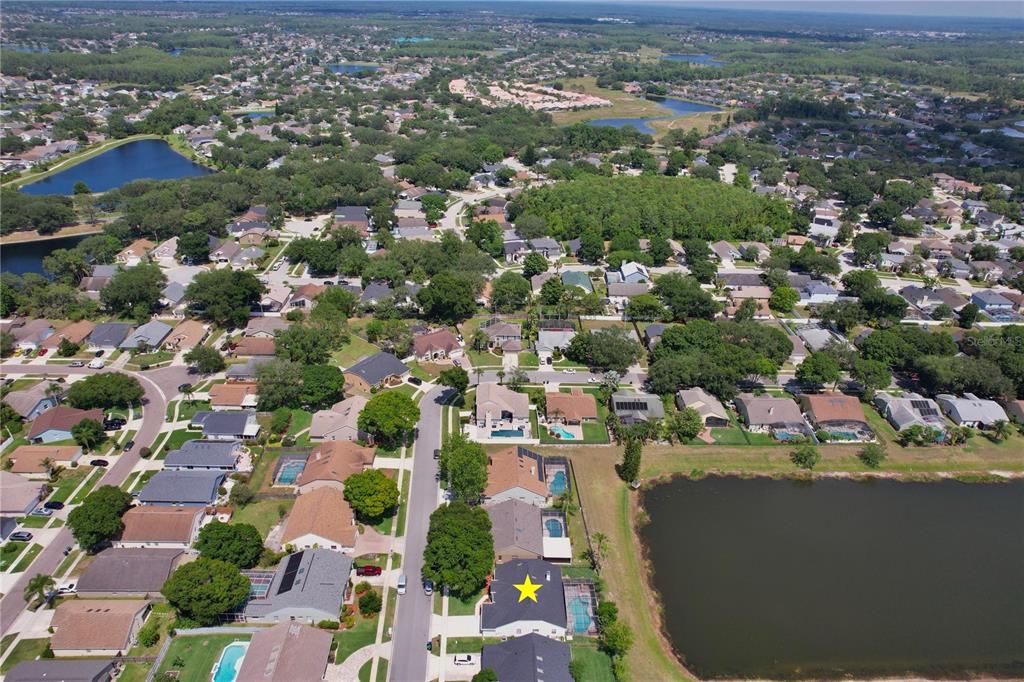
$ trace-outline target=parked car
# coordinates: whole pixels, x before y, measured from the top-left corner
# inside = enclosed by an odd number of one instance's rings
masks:
[[[409,376],[411,377],[408,377],[408,383],[418,386],[422,385],[423,381],[417,377],[413,376]]]
[[[43,506],[48,509],[54,510],[58,510],[63,509],[65,505],[64,502],[56,501],[46,501]]]
[[[433,582],[429,579],[425,579],[423,582],[423,587],[425,595],[429,596],[433,594]]]
[[[90,465],[96,467],[105,467],[109,466],[109,462],[104,459],[94,459],[90,461]]]
[[[453,365],[457,367],[461,367],[461,361],[457,358],[452,360]]]
[[[596,377],[592,376],[588,378],[588,383],[595,384],[600,382],[600,379]]]
[[[453,656],[454,665],[460,666],[473,665],[473,656],[470,654],[457,654]]]
[[[374,565],[363,565],[356,568],[356,572],[357,576],[378,576],[382,574],[382,568]]]
[[[48,351],[48,348],[40,348],[37,354],[40,358],[41,357],[46,355]]]
[[[44,507],[42,508],[38,508],[32,511],[31,514],[33,516],[42,516],[47,517],[52,515],[53,511]]]
[[[57,594],[73,594],[77,592],[76,583],[69,583],[58,587]]]
[[[84,362],[79,360],[77,360],[69,363],[69,367],[76,368],[80,368],[84,366]]]
[[[91,369],[103,369],[105,366],[105,361],[97,358],[89,362],[88,367]]]
[[[105,431],[115,431],[121,429],[125,426],[125,421],[120,419],[113,419],[109,420],[104,420],[103,427]]]
[[[440,456],[440,449],[434,449],[433,454],[433,459],[438,460]]]
[[[281,262],[279,260],[277,263],[276,261],[272,267],[272,270],[276,272],[276,271],[280,270],[281,266]]]
[[[124,446],[124,451],[127,452],[131,450],[134,446],[135,445],[135,441],[133,440],[129,440]]]
[[[94,355],[96,358],[103,357],[105,351],[103,350],[97,350]]]
[[[27,542],[33,540],[33,534],[29,532],[25,531],[17,531],[8,536],[11,541],[23,542]]]
[[[576,369],[572,368],[565,368],[564,370],[563,368],[563,373],[568,374],[574,374],[576,373]]]

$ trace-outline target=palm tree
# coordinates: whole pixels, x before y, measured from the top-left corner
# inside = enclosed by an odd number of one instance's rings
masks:
[[[42,601],[46,599],[47,595],[52,589],[56,585],[56,581],[50,576],[41,574],[37,574],[29,580],[24,589],[23,596],[26,602],[31,603],[36,599]]]
[[[1000,420],[994,424],[994,426],[992,434],[996,442],[1002,442],[1011,437],[1013,430],[1010,424],[1005,420]]]
[[[179,386],[178,389],[179,393],[183,394],[187,400],[191,403],[193,402],[194,391],[194,387],[190,384],[186,383]]]
[[[497,370],[497,375],[499,379],[499,384],[502,384],[505,376],[505,371],[503,370]]]
[[[607,550],[608,536],[602,532],[598,531],[593,534],[591,538],[598,556],[603,556]]]
[[[60,384],[52,381],[45,390],[45,395],[56,402],[60,402],[64,394],[64,387]]]
[[[476,365],[473,369],[476,379],[476,384],[479,385],[481,377],[483,373],[483,369]]]
[[[55,463],[50,457],[45,457],[40,463],[41,465],[47,473],[48,477],[52,480],[54,475],[54,472],[56,468]]]

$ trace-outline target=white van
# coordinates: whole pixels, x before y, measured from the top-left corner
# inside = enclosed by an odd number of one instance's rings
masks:
[[[88,363],[88,368],[93,369],[103,369],[105,366],[105,361],[101,359],[97,358],[98,359],[94,359]]]
[[[402,574],[399,578],[397,584],[397,591],[398,595],[404,595],[406,592],[407,584],[407,580],[406,575]]]

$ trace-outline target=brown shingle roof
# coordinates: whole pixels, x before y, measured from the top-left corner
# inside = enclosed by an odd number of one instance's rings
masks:
[[[344,547],[354,547],[357,531],[354,521],[354,515],[351,508],[344,499],[342,493],[333,487],[321,487],[299,496],[286,522],[282,535],[282,543],[287,544],[303,535],[311,534],[335,542]]]
[[[271,356],[275,355],[276,349],[276,343],[273,338],[251,337],[243,337],[236,342],[234,353],[239,356]]]
[[[138,613],[149,606],[146,600],[85,600],[81,599],[62,602],[56,609],[52,621],[55,632],[51,638],[51,647],[55,650],[107,650],[127,648],[130,642],[132,625]]]
[[[596,398],[591,394],[585,393],[581,388],[573,387],[571,393],[555,392],[545,393],[546,403],[546,412],[549,418],[560,416],[571,421],[578,421],[582,419],[597,419]]]
[[[242,407],[247,397],[257,395],[257,384],[253,382],[232,382],[230,383],[216,384],[211,387],[209,391],[211,406],[216,407]]]
[[[281,623],[270,628],[261,630],[253,635],[235,682],[291,682],[295,680],[319,680],[323,678],[327,666],[332,640],[330,632],[297,623]]]
[[[206,329],[200,322],[193,320],[185,320],[175,327],[170,334],[165,340],[165,345],[172,348],[179,349],[190,349],[200,344],[206,333]]]
[[[866,419],[862,406],[857,398],[840,393],[832,392],[826,392],[819,394],[804,394],[801,399],[805,409],[812,417],[815,422],[819,423],[833,421],[850,421],[866,423]]]
[[[520,487],[545,497],[549,495],[543,471],[539,471],[536,460],[523,454],[518,448],[514,447],[491,454],[488,469],[488,484],[484,494],[490,497],[515,487]]]
[[[70,343],[82,344],[96,326],[91,321],[85,320],[72,323],[61,328],[52,335],[42,342],[41,346],[48,348],[58,348],[62,340],[67,339]]]
[[[454,335],[449,331],[445,329],[441,329],[429,333],[416,336],[413,341],[414,351],[417,356],[442,350],[447,353],[458,348],[459,344]]]
[[[177,542],[188,543],[191,539],[191,532],[197,516],[204,513],[201,508],[157,505],[134,506],[121,518],[124,526],[120,539],[125,542]]]
[[[73,426],[86,419],[92,419],[98,422],[103,423],[103,414],[101,409],[83,410],[61,405],[48,410],[35,419],[27,436],[30,440],[38,436],[47,430],[54,429],[70,431]]]
[[[343,483],[348,476],[362,471],[374,462],[375,449],[363,447],[351,441],[330,441],[318,445],[311,451],[304,468],[297,480],[298,486],[303,486],[315,481],[335,481]]]
[[[45,473],[46,469],[43,465],[44,459],[49,459],[55,464],[61,464],[75,460],[81,453],[81,449],[78,445],[66,446],[42,445],[22,445],[13,451],[9,457],[13,464],[9,470],[15,474],[40,473]]]

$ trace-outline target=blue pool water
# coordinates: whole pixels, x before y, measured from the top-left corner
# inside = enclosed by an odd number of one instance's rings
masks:
[[[557,496],[563,494],[567,488],[567,477],[564,471],[557,471],[554,475],[549,485],[549,490],[552,495]]]
[[[585,633],[589,631],[593,622],[593,619],[589,612],[589,601],[581,597],[576,597],[569,602],[569,609],[573,624],[573,631],[577,633]]]
[[[277,484],[289,485],[294,484],[297,479],[304,469],[305,465],[305,461],[301,460],[293,460],[283,463],[279,471],[277,479]]]
[[[348,74],[362,72],[370,72],[380,70],[379,66],[345,63],[329,65],[328,67],[331,72],[337,74]]]
[[[548,519],[544,522],[548,533],[548,536],[554,538],[563,537],[563,528],[561,522],[557,519]]]
[[[549,429],[553,435],[557,435],[564,440],[570,440],[575,439],[575,435],[571,432],[567,430],[563,427],[558,425],[554,425],[549,427]]]
[[[244,657],[249,646],[249,642],[233,642],[225,647],[222,652],[220,658],[214,668],[214,672],[212,678],[212,682],[235,682]]]
[[[655,130],[648,122],[699,113],[721,111],[719,107],[672,98],[657,99],[658,104],[667,111],[665,116],[638,118],[614,118],[594,119],[587,122],[592,125],[620,128],[631,126],[635,128],[640,132],[646,134],[654,134]]]
[[[503,429],[499,430],[492,430],[491,437],[501,437],[520,438],[524,436],[524,432],[523,429]]]

